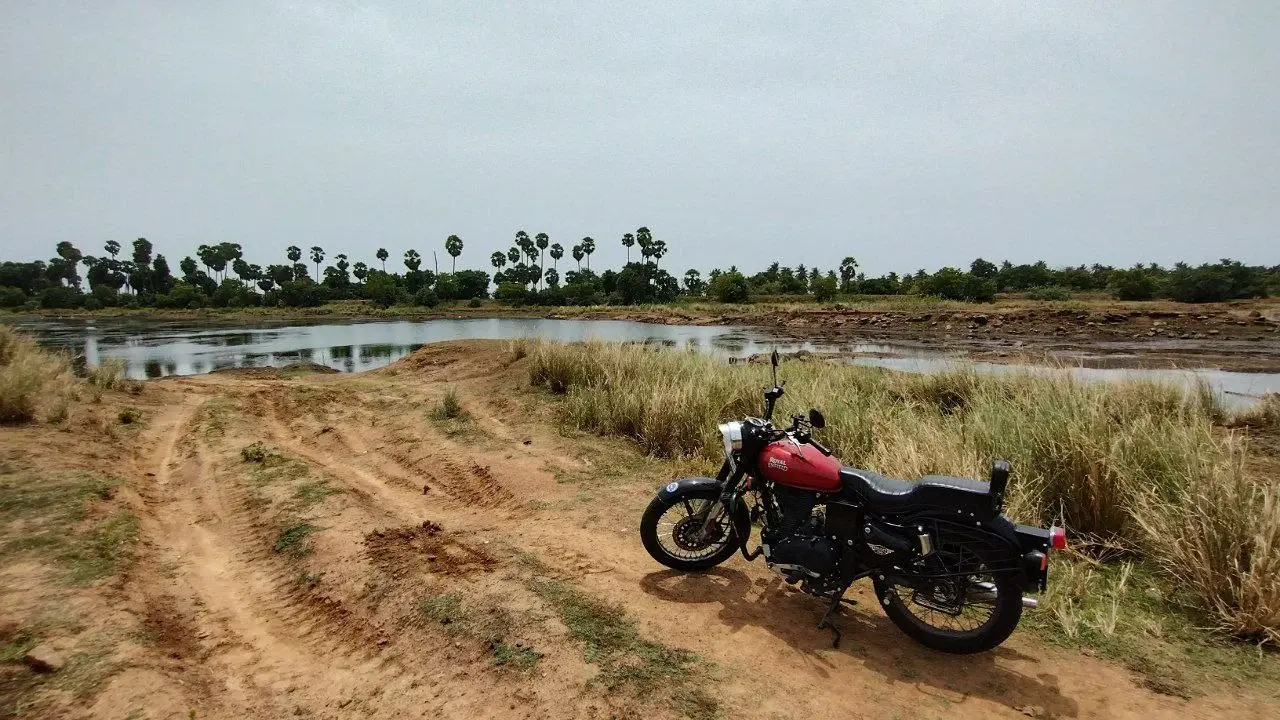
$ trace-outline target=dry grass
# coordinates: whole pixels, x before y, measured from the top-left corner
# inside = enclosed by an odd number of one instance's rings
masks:
[[[1190,392],[1154,382],[1090,383],[1065,375],[1024,374],[982,375],[964,370],[928,376],[825,363],[787,363],[782,370],[789,392],[778,407],[778,419],[814,406],[823,410],[829,424],[820,436],[846,463],[909,479],[932,473],[984,478],[993,460],[1008,459],[1014,466],[1008,512],[1024,523],[1064,522],[1082,548],[1101,559],[1119,556],[1158,566],[1173,598],[1197,607],[1224,630],[1253,638],[1280,640],[1280,513],[1275,492],[1244,473],[1245,448],[1218,424],[1225,414],[1210,392]],[[733,417],[761,412],[760,390],[770,382],[767,365],[727,365],[703,355],[606,344],[568,346],[543,343],[532,348],[531,382],[566,396],[559,409],[564,423],[578,429],[632,438],[648,453],[660,457],[700,457],[713,462],[721,453],[715,425]]]
[[[87,370],[86,379],[92,386],[106,390],[119,390],[125,388],[127,381],[125,374],[125,362],[120,359],[115,358],[105,360],[100,364]]]
[[[66,417],[68,397],[72,394],[75,385],[68,359],[63,355],[50,352],[39,347],[32,339],[4,325],[0,325],[0,423],[23,423],[36,420],[43,412],[48,419],[57,421]]]

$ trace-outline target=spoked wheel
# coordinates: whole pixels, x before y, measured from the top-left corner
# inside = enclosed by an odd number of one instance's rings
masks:
[[[943,545],[928,561],[927,573],[947,576],[934,579],[914,579],[910,584],[876,579],[876,590],[886,613],[901,630],[925,646],[948,653],[972,653],[992,649],[1004,641],[1016,627],[1022,612],[1021,588],[1015,578],[1006,573],[994,575],[989,572],[986,563],[971,548]]]
[[[717,495],[713,493],[702,497],[688,495],[668,500],[658,496],[651,502],[641,521],[641,537],[645,548],[654,559],[670,568],[688,571],[704,570],[717,565],[732,556],[742,542],[734,530],[731,513],[726,513],[703,534],[703,528],[709,511],[715,503]]]

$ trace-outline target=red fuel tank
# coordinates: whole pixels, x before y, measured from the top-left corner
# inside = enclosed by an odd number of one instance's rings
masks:
[[[837,492],[842,484],[839,475],[841,464],[835,457],[826,455],[811,445],[798,443],[788,439],[769,444],[760,455],[759,462],[760,472],[767,479],[784,486],[819,492]]]

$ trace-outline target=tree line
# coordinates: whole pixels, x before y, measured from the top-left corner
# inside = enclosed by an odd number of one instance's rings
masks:
[[[148,239],[136,238],[128,252],[114,239],[104,243],[103,254],[85,255],[70,242],[59,242],[49,261],[0,263],[0,307],[35,309],[101,308],[119,306],[173,308],[232,307],[314,307],[334,300],[364,299],[385,307],[397,305],[435,306],[441,302],[464,301],[477,305],[489,296],[516,305],[624,305],[671,302],[686,297],[738,303],[769,297],[812,298],[824,303],[842,295],[917,295],[975,302],[991,301],[998,293],[1021,293],[1035,300],[1067,299],[1074,293],[1106,293],[1123,300],[1171,299],[1183,302],[1209,302],[1280,294],[1280,266],[1251,266],[1227,259],[1194,267],[1181,263],[1168,268],[1153,264],[1120,269],[1101,264],[1053,269],[1043,262],[1019,265],[976,259],[968,267],[866,277],[855,258],[846,256],[836,268],[788,267],[776,262],[750,276],[737,269],[687,270],[678,278],[660,266],[669,246],[644,226],[620,236],[627,257],[623,267],[596,272],[590,265],[597,241],[584,237],[567,249],[544,233],[516,232],[510,248],[494,250],[488,258],[494,273],[455,267],[465,245],[458,235],[449,235],[442,246],[450,261],[449,272],[423,268],[423,256],[415,249],[406,249],[389,271],[390,251],[379,247],[368,262],[340,253],[329,258],[322,247],[288,246],[281,263],[250,264],[240,243],[205,244],[179,262],[176,273]]]

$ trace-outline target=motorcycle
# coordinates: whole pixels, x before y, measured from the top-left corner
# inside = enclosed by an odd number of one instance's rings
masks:
[[[914,483],[843,465],[812,434],[826,425],[823,414],[814,408],[782,429],[772,423],[775,405],[785,391],[777,379],[778,353],[772,352],[773,387],[764,391],[764,414],[719,425],[725,457],[717,478],[691,477],[674,481],[661,488],[641,518],[641,539],[650,556],[671,570],[702,572],[723,563],[739,551],[748,562],[760,557],[790,585],[828,602],[817,627],[831,629],[837,647],[841,633],[830,617],[843,604],[855,604],[844,595],[853,582],[870,577],[880,605],[897,627],[920,644],[946,653],[986,652],[1002,643],[1018,625],[1024,608],[1037,607],[1033,594],[1047,589],[1049,554],[1067,547],[1064,529],[1054,526],[1047,529],[1016,524],[1002,513],[1011,466],[1005,461],[994,462],[989,481],[929,475]],[[754,525],[760,528],[758,548],[747,551]]]

